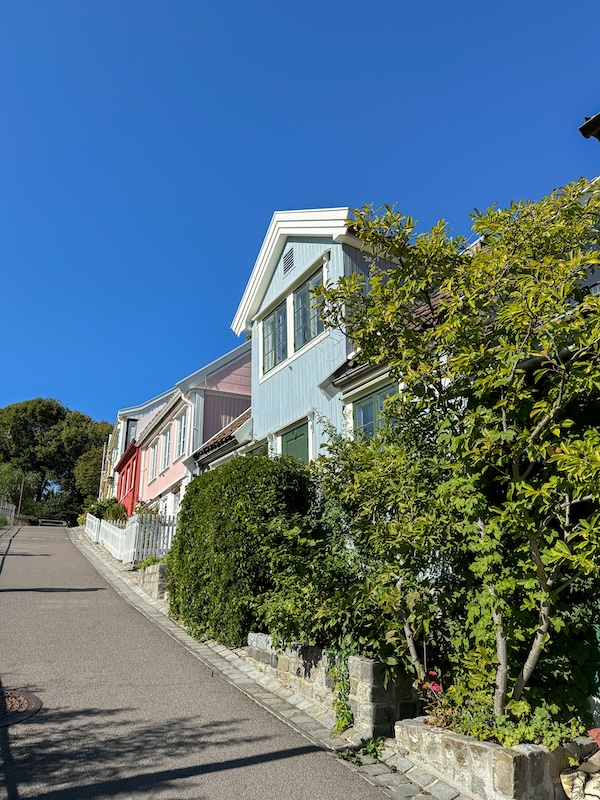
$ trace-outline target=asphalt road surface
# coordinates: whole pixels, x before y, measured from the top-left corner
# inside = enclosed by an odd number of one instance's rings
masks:
[[[383,800],[384,793],[366,783],[330,753],[320,750],[216,675],[120,597],[71,542],[64,528],[28,528],[0,530],[0,677],[3,688],[31,691],[43,701],[43,709],[26,721],[0,729],[0,798],[8,800],[95,800],[99,798],[189,800]]]

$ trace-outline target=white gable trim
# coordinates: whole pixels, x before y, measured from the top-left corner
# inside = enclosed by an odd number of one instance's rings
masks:
[[[282,252],[287,237],[298,236],[332,237],[333,241],[344,240],[348,237],[346,222],[352,210],[346,207],[315,209],[276,212],[273,216],[231,327],[238,337],[242,332],[251,330],[253,317],[257,314],[259,306]]]
[[[201,388],[209,376],[233,362],[246,356],[251,351],[251,342],[248,341],[238,346],[224,355],[188,376],[175,384],[175,389],[179,389],[183,394],[193,388]]]

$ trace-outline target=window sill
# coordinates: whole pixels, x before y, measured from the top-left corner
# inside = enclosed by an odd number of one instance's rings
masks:
[[[330,335],[330,330],[326,330],[308,342],[296,351],[290,356],[267,372],[262,374],[259,379],[259,385],[274,375],[278,373],[304,354],[314,346],[321,342]]]

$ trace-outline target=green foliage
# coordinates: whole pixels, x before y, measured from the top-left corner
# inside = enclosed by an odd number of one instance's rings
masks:
[[[360,276],[345,277],[335,286],[318,289],[327,325],[345,329],[366,363],[387,365],[402,389],[386,406],[394,426],[373,443],[348,445],[341,466],[336,460],[323,466],[330,486],[338,486],[358,553],[373,548],[360,582],[383,608],[396,606],[402,627],[388,618],[390,643],[420,671],[423,656],[415,646],[423,638],[444,657],[457,686],[463,683],[485,713],[506,717],[511,702],[527,699],[536,714],[549,690],[535,675],[554,672],[562,686],[561,714],[576,704],[568,688],[569,666],[563,657],[578,611],[577,581],[583,578],[598,586],[600,529],[600,435],[597,426],[600,398],[600,297],[584,292],[582,283],[599,265],[600,193],[583,180],[534,203],[523,201],[473,214],[473,229],[481,241],[470,249],[463,238],[452,238],[443,221],[424,234],[416,234],[414,221],[387,207],[377,214],[369,206],[355,212],[352,228],[372,254],[373,266],[366,293]],[[382,641],[383,630],[371,619],[363,636],[370,646]],[[378,584],[388,590],[390,599],[375,598]]]
[[[159,557],[151,555],[146,557],[142,562],[140,562],[137,568],[141,570],[159,563],[165,563],[167,557]]]
[[[39,474],[31,472],[25,472],[12,464],[8,463],[0,463],[0,498],[12,503],[18,507],[21,496],[21,486],[23,490],[21,505],[21,513],[24,514],[32,513],[34,509],[33,502],[36,489],[39,482]]]
[[[348,662],[349,653],[343,650],[339,651],[329,648],[326,652],[326,674],[332,680],[333,706],[336,718],[332,733],[341,733],[353,725],[354,718],[349,704],[350,684]]]
[[[2,513],[0,511],[0,527],[7,526],[10,524],[9,521],[8,517],[7,517]]]
[[[361,754],[366,755],[372,758],[378,759],[381,757],[385,744],[385,736],[380,736],[378,737],[372,737],[368,739],[363,739],[358,751]]]
[[[359,748],[345,748],[337,753],[339,758],[360,767],[363,763],[363,759],[360,758],[361,755],[376,759],[380,758],[384,748],[385,737],[373,737],[369,739],[363,739]]]
[[[115,522],[126,522],[128,518],[127,509],[121,502],[116,501],[105,510],[104,515],[104,519]]]
[[[125,507],[115,498],[108,498],[104,500],[91,503],[86,507],[85,512],[90,514],[99,519],[104,519],[116,521],[125,521],[127,518],[127,513]]]
[[[356,751],[349,747],[341,750],[337,752],[337,757],[343,760],[356,765],[357,766],[362,766],[362,761]]]
[[[227,644],[238,645],[243,643],[248,632],[257,626],[265,597],[274,589],[273,556],[278,560],[294,549],[302,539],[302,525],[311,507],[313,494],[307,469],[294,459],[250,455],[237,458],[218,468],[195,478],[187,489],[180,512],[178,529],[168,559],[170,603],[171,613],[185,624],[192,633],[214,637]]]
[[[85,503],[96,495],[99,483],[99,468],[96,476],[90,461],[98,462],[98,450],[112,428],[107,422],[95,422],[87,415],[68,409],[57,400],[38,398],[10,405],[0,410],[0,483],[8,482],[13,503],[18,504],[22,476],[25,476],[22,513],[34,517],[48,517],[53,510],[57,518],[74,521]],[[91,450],[95,451],[93,458],[85,455]]]
[[[83,497],[85,505],[93,502],[98,495],[103,456],[103,448],[100,446],[95,446],[87,450],[78,457],[73,468],[73,475],[76,488]]]

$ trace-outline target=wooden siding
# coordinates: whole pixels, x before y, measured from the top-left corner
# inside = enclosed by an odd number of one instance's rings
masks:
[[[250,407],[250,395],[236,397],[217,394],[213,394],[208,391],[205,393],[204,408],[204,422],[203,441],[207,441],[211,437],[217,433],[241,414]]]
[[[344,267],[343,272],[344,276],[349,276],[352,272],[362,273],[368,279],[370,270],[373,263],[373,259],[358,249],[345,244],[343,247],[343,261]],[[385,269],[393,268],[395,265],[390,262],[380,258],[375,259],[376,266]]]
[[[249,351],[244,357],[239,359],[207,377],[205,388],[212,390],[237,393],[245,395],[249,395],[251,390],[251,354]]]
[[[342,404],[338,397],[328,400],[318,388],[318,384],[329,376],[344,360],[347,354],[346,338],[337,331],[331,331],[323,338],[301,351],[294,357],[283,362],[279,368],[261,378],[261,366],[259,356],[260,325],[256,321],[253,326],[252,345],[252,378],[253,436],[258,441],[272,434],[278,434],[285,428],[310,416],[313,422],[310,450],[316,456],[319,452],[319,448],[326,438],[323,419],[341,430],[344,423]],[[320,256],[325,250],[329,250],[328,279],[336,282],[344,273],[344,259],[342,245],[334,242],[330,237],[289,237],[284,252],[290,244],[294,244],[294,267],[284,277],[281,257],[260,307],[267,307],[276,297],[287,295],[305,267]],[[291,326],[287,335],[293,335]]]
[[[305,267],[315,260],[327,250],[331,250],[330,273],[330,278],[336,279],[342,276],[341,246],[333,242],[330,237],[288,237],[287,241],[264,297],[261,302],[261,308],[265,307],[280,295],[286,291],[287,287],[294,283]],[[294,266],[284,277],[283,272],[283,255],[288,249],[291,243],[294,248]]]
[[[338,430],[342,430],[343,422],[342,405],[339,396],[329,401],[318,388],[318,384],[326,378],[346,359],[346,341],[344,335],[332,330],[325,338],[308,347],[288,364],[284,363],[281,368],[269,374],[261,382],[258,359],[253,364],[253,434],[256,441],[277,432],[312,413],[316,415],[314,427],[314,437],[311,451],[317,455],[319,446],[325,439],[323,426],[316,417],[320,416],[332,423]]]

